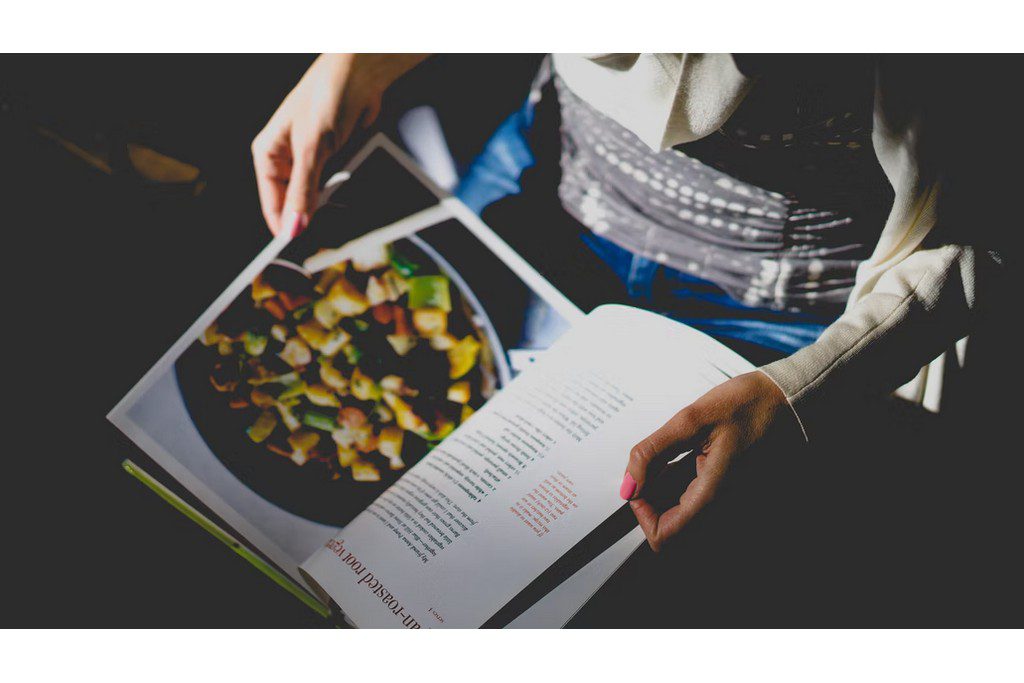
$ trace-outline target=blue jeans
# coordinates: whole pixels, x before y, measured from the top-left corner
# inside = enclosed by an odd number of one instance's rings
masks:
[[[804,314],[774,311],[746,306],[731,297],[715,284],[645,258],[593,233],[582,234],[583,242],[612,269],[625,286],[632,305],[661,313],[717,338],[730,338],[789,354],[815,341],[829,322]]]
[[[748,307],[737,301],[714,284],[668,267],[629,251],[593,233],[584,231],[582,241],[606,263],[626,287],[630,304],[666,315],[722,340],[732,339],[783,354],[789,354],[815,341],[830,321],[808,315]],[[524,170],[534,164],[534,156],[526,137],[534,121],[534,104],[529,98],[521,108],[512,114],[500,125],[461,180],[455,194],[477,213],[496,200],[521,192],[520,179]]]

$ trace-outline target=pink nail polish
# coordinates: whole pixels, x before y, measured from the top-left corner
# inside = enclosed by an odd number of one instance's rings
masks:
[[[624,476],[620,488],[619,495],[624,500],[630,500],[636,492],[637,484],[631,475],[627,472]]]

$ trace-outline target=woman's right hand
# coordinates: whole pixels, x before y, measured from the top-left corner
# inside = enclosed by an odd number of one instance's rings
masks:
[[[384,92],[397,79],[428,56],[417,54],[325,54],[317,58],[251,144],[261,206],[267,225],[275,235],[285,228],[297,234],[304,228],[316,203],[320,176],[328,158],[343,145],[357,126],[368,127],[378,117]]]

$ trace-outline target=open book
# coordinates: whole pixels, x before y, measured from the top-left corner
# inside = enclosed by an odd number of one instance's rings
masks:
[[[607,305],[585,315],[459,202],[438,189],[390,142],[378,136],[326,185],[319,208],[302,236],[277,236],[113,410],[108,418],[259,553],[324,604],[333,603],[350,623],[362,627],[560,626],[567,621],[643,539],[617,491],[630,447],[681,408],[724,379],[750,369],[749,363],[707,336],[653,313]]]

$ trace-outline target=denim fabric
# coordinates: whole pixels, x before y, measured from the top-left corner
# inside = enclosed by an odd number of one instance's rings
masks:
[[[636,254],[592,233],[584,233],[582,238],[585,244],[607,264],[625,285],[632,305],[655,311],[689,325],[717,338],[728,337],[789,354],[815,341],[829,322],[811,316],[748,307],[736,301],[713,283],[665,266]]]
[[[632,305],[658,312],[721,339],[734,339],[787,354],[815,341],[830,321],[816,319],[812,316],[747,307],[734,299],[714,284],[668,267],[629,251],[591,232],[584,232],[582,238],[587,247],[599,256],[625,285]],[[522,192],[519,181],[523,171],[535,162],[526,137],[534,118],[534,100],[527,100],[523,107],[508,117],[499,127],[459,183],[454,194],[478,214],[496,200]]]

